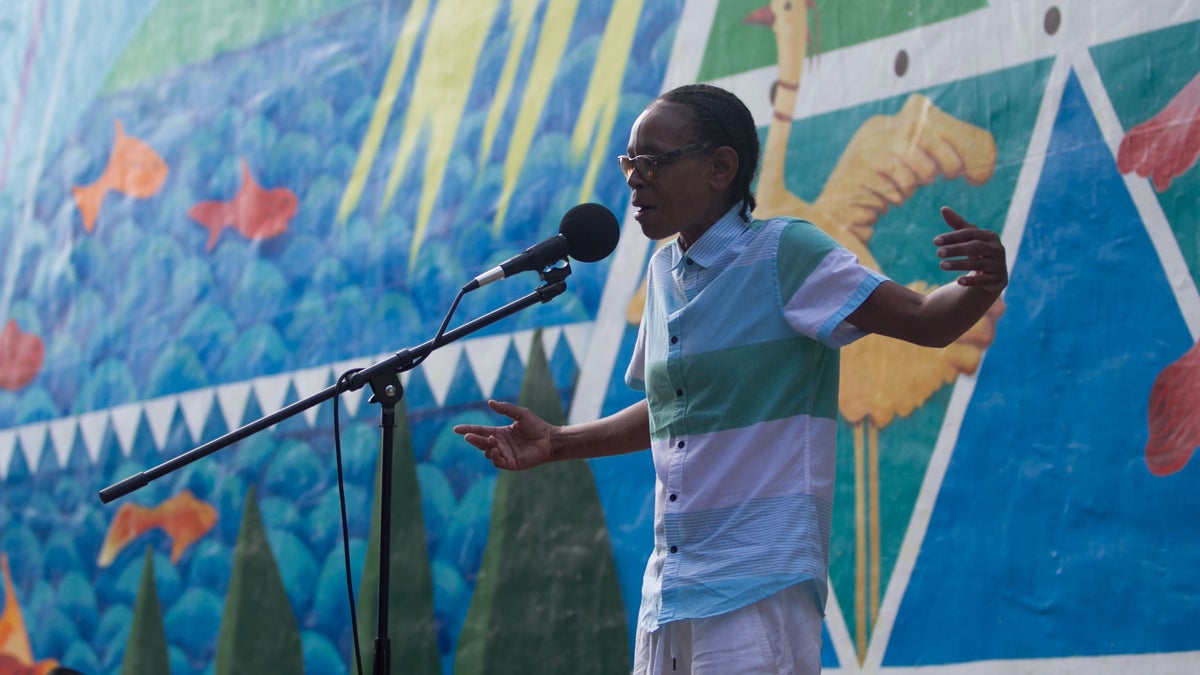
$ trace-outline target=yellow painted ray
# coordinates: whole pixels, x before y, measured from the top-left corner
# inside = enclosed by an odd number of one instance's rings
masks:
[[[410,252],[410,265],[414,262],[422,244],[443,178],[483,46],[501,0],[443,0],[438,5],[431,20],[398,150],[386,184],[381,213],[389,207],[408,162],[417,145],[418,137],[427,138],[423,184]]]
[[[510,10],[509,31],[511,38],[509,48],[499,81],[496,87],[491,108],[486,119],[480,147],[479,162],[480,167],[486,163],[515,80],[520,61],[539,2],[539,0],[513,0]]]
[[[338,223],[344,223],[358,206],[368,176],[377,156],[389,119],[416,41],[428,10],[429,0],[415,0],[409,10],[395,48],[364,139],[338,209],[336,217]]]
[[[493,226],[493,235],[501,231],[509,204],[519,175],[527,157],[537,125],[567,44],[578,6],[578,0],[550,0],[546,9],[539,38],[521,104],[507,151],[503,173],[504,182]]]
[[[608,148],[617,114],[622,82],[636,29],[643,4],[643,0],[616,0],[610,13],[584,101],[574,131],[570,145],[574,162],[590,150],[588,166],[579,194],[580,201],[590,201],[600,166],[609,159],[603,153]]]

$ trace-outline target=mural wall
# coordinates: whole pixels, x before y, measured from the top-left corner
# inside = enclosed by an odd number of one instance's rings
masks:
[[[635,116],[665,88],[702,80],[736,91],[753,110],[764,146],[756,215],[806,216],[896,281],[925,291],[950,281],[931,252],[944,203],[1003,234],[1012,283],[990,316],[956,343],[938,351],[871,337],[843,350],[839,466],[823,662],[828,672],[1060,673],[1182,673],[1200,670],[1199,466],[1190,460],[1200,443],[1200,6],[1190,0],[770,0],[314,0],[248,3],[235,0],[32,0],[0,6],[0,674],[48,673],[58,666],[85,673],[351,673],[370,669],[382,600],[395,673],[628,672],[642,571],[652,543],[653,473],[648,452],[501,476],[450,429],[460,422],[494,423],[486,399],[516,400],[559,422],[592,420],[637,400],[621,381],[641,314],[643,269],[654,246],[626,216],[627,192],[616,164]],[[566,292],[445,345],[402,374],[394,445],[381,449],[381,410],[368,387],[310,406],[205,457],[185,453],[332,387],[340,376],[431,340],[471,278],[557,231],[563,213],[584,201],[606,205],[624,224],[616,253],[597,263],[572,263]],[[447,323],[454,328],[539,289],[540,278],[528,273],[464,294]],[[97,492],[144,471],[155,480],[107,504]]]

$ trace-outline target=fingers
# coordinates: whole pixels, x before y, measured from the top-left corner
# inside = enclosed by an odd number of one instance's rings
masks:
[[[946,224],[955,230],[961,230],[976,227],[948,206],[941,207],[941,214]]]
[[[936,236],[933,243],[938,246],[937,255],[941,259],[940,268],[947,271],[967,273],[956,281],[963,286],[1002,290],[1007,284],[1007,273],[1006,252],[998,235],[994,231],[979,228],[949,207],[942,207],[941,214],[946,223],[953,231]]]
[[[934,238],[934,244],[939,247],[938,257],[949,258],[962,256],[975,257],[991,255],[1004,252],[997,233],[990,230],[981,229],[947,206],[941,208],[941,214],[946,224],[954,230],[941,234]]]
[[[505,426],[495,426],[468,424],[456,425],[452,430],[473,446],[483,452],[485,458],[498,468],[509,470],[521,470],[544,463],[552,452],[548,448],[551,442],[549,435],[553,428],[531,410],[508,402],[489,400],[488,405],[494,412],[512,419],[511,423]]]
[[[504,446],[498,437],[490,434],[486,435],[472,432],[459,432],[460,428],[466,425],[455,426],[455,431],[463,434],[464,440],[482,452],[485,459],[489,460],[496,468],[505,469],[512,469],[515,465],[512,459],[512,451]]]
[[[497,441],[495,436],[490,434],[484,434],[473,432],[459,432],[458,426],[454,429],[456,433],[462,433],[465,441],[480,450],[486,452],[496,445]]]
[[[516,421],[525,416],[529,412],[526,408],[504,401],[488,400],[489,407],[495,412]]]
[[[469,424],[460,424],[453,427],[453,433],[465,436],[471,435],[478,436],[493,436],[504,427]],[[529,411],[519,406],[504,402],[489,400],[488,403],[493,411],[506,416],[515,421]],[[468,442],[476,443],[467,438]]]
[[[498,431],[499,427],[495,427],[469,424],[461,424],[453,427],[453,432],[466,437],[470,436],[485,437],[494,435]],[[470,438],[465,439],[470,443]]]
[[[964,258],[969,259],[996,258],[1003,258],[1003,247],[995,233],[987,230],[976,229],[960,231],[963,236],[951,238],[947,235],[938,239],[938,257],[945,259]],[[954,269],[944,265],[942,269]]]

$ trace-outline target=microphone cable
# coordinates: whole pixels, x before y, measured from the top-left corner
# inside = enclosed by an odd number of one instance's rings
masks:
[[[338,394],[333,397],[333,428],[342,533],[342,540],[346,577],[355,661],[359,675],[363,675],[363,671],[352,574],[352,565],[350,556],[348,524],[342,454],[340,439],[339,406],[340,393],[344,386],[348,386],[348,379],[362,369],[351,369],[342,374],[337,381]]]

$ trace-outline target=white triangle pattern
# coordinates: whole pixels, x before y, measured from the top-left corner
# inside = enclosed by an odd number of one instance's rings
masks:
[[[111,420],[113,430],[117,437],[118,443],[124,456],[130,456],[139,423],[142,417],[143,406],[139,404],[127,404],[111,409]]]
[[[351,417],[356,416],[363,397],[363,389],[345,392],[341,394],[339,405],[345,412],[345,414]]]
[[[347,370],[364,367],[393,356],[390,352],[375,359],[354,360],[181,393],[73,416],[0,430],[0,480],[6,479],[18,444],[31,471],[37,471],[48,442],[60,466],[65,466],[77,440],[82,439],[88,457],[96,463],[108,431],[112,429],[123,456],[130,456],[142,418],[146,420],[155,447],[161,454],[168,443],[177,408],[181,411],[191,442],[197,444],[210,440],[202,437],[215,402],[229,431],[241,427],[251,392],[265,415],[281,409],[291,387],[302,398],[316,394]],[[534,330],[524,330],[509,334],[481,337],[448,344],[433,352],[420,366],[438,405],[444,404],[461,360],[465,360],[484,398],[492,396],[510,346],[514,347],[523,365],[527,363]],[[576,362],[585,354],[592,332],[592,322],[543,328],[543,344],[549,357],[562,335]],[[363,399],[363,389],[342,393],[339,403],[347,414],[355,417]],[[309,425],[314,425],[319,405],[303,412]],[[401,384],[408,386],[411,370],[400,373]],[[187,449],[171,449],[173,454]]]
[[[39,465],[41,456],[45,446],[48,425],[43,422],[18,428],[17,434],[25,453],[28,464],[31,469]]]
[[[251,385],[259,404],[259,407],[263,414],[269,414],[282,408],[287,395],[291,378],[288,373],[255,379]]]
[[[561,329],[555,328],[545,328],[542,334],[542,345],[545,356],[548,361],[554,357],[554,350],[558,343],[559,337],[562,333]]]
[[[232,430],[240,428],[251,389],[251,382],[242,382],[218,387],[216,391],[216,395],[227,429]]]
[[[485,397],[489,397],[494,389],[503,366],[510,340],[507,336],[494,336],[481,338],[470,342],[464,346],[464,351],[479,384],[480,390]]]
[[[195,443],[199,443],[203,434],[203,429],[211,411],[215,397],[212,390],[199,390],[180,394],[180,404],[191,439]]]
[[[0,430],[0,479],[6,478],[15,449],[16,437],[16,430]]]
[[[462,345],[457,343],[452,343],[430,353],[419,367],[424,375],[437,404],[441,405],[445,400],[464,349]]]
[[[347,415],[351,417],[355,416],[362,399],[362,390],[349,391],[340,394],[339,403],[339,415],[343,408]],[[336,381],[347,372],[351,370],[362,368],[364,364],[357,360],[350,360],[333,364],[333,377]]]
[[[85,448],[89,457],[93,461],[97,461],[108,426],[108,414],[104,411],[95,411],[79,416],[79,429],[85,444]],[[37,465],[30,464],[31,470]]]
[[[534,330],[525,330],[513,334],[512,339],[518,355],[523,365],[528,365],[528,358],[531,346]]]
[[[332,370],[328,365],[296,372],[293,383],[300,399],[304,399],[316,394],[322,390],[330,384]],[[309,408],[302,413],[310,428],[314,426],[320,406],[316,405]],[[263,412],[273,412],[265,410]]]
[[[77,434],[78,426],[73,418],[63,418],[49,423],[49,431],[52,447],[56,455],[60,467],[65,467],[73,447]]]
[[[562,332],[571,351],[574,362],[581,363],[586,354],[586,350],[592,334],[592,329],[590,325],[576,324],[571,326],[567,326],[563,328]]]
[[[166,445],[178,402],[177,397],[172,396],[155,399],[145,402],[145,415],[156,447],[161,451]]]

